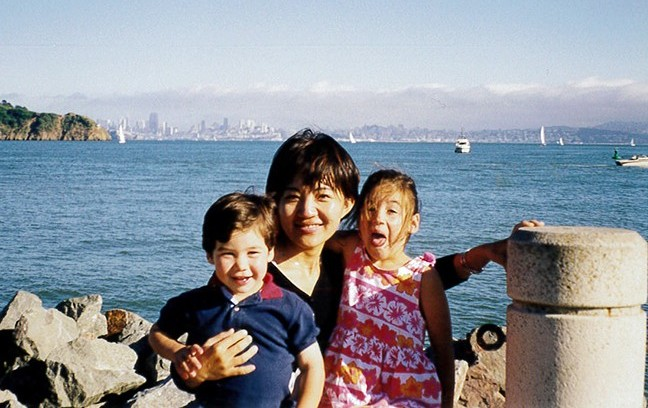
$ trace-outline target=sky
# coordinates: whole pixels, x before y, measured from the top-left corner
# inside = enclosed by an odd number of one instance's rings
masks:
[[[592,126],[609,121],[648,121],[648,0],[446,1],[190,1],[0,0],[0,98],[39,112],[78,113],[97,119],[147,119],[150,112],[158,112],[160,119],[182,129],[205,119],[206,123],[250,119],[283,129],[316,128],[348,128],[372,124],[439,129],[507,129],[546,126]]]

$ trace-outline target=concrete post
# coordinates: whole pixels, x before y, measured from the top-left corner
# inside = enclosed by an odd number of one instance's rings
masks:
[[[508,245],[507,291],[512,300],[507,310],[506,405],[511,408],[566,407],[643,407],[646,346],[646,316],[640,306],[647,301],[647,243],[637,232],[619,229],[583,227],[541,227],[522,229],[514,234]]]

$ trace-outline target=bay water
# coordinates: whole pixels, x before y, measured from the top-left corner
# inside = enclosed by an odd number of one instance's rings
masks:
[[[213,201],[225,193],[250,189],[263,193],[268,168],[279,142],[229,142],[147,141],[122,144],[95,142],[0,142],[0,308],[9,302],[18,289],[36,293],[48,308],[70,297],[101,293],[105,310],[121,308],[130,310],[153,322],[167,298],[206,282],[212,271],[201,248],[201,226],[203,214]],[[358,143],[345,145],[360,168],[364,180],[369,173],[380,168],[398,168],[410,174],[417,183],[422,204],[422,229],[411,239],[407,250],[412,256],[428,250],[439,256],[461,251],[477,244],[506,237],[515,223],[523,219],[537,218],[549,225],[597,226],[631,229],[648,238],[648,169],[617,167],[612,159],[614,145],[573,145],[485,144],[473,143],[471,154],[456,154],[451,143]],[[505,324],[507,298],[505,271],[492,263],[483,273],[448,291],[455,337],[464,337],[469,330],[485,323]],[[620,155],[648,153],[640,146],[619,148]]]

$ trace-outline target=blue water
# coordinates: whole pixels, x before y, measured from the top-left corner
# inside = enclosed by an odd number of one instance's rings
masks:
[[[205,283],[212,272],[200,245],[202,214],[216,198],[227,192],[254,187],[258,192],[264,189],[266,173],[278,142],[130,142],[126,144],[91,142],[1,142],[0,149],[0,263],[2,270],[0,307],[4,306],[20,288],[39,295],[48,308],[67,298],[96,293],[103,295],[104,310],[123,307],[153,321],[166,299],[182,291]],[[552,225],[602,226],[631,229],[648,238],[648,169],[616,167],[611,158],[614,146],[546,146],[511,144],[474,144],[470,155],[454,154],[452,144],[360,143],[346,145],[364,175],[380,167],[397,167],[411,174],[417,182],[422,202],[422,230],[411,239],[409,248],[411,255],[430,250],[438,255],[461,251],[479,243],[507,237],[513,224],[522,219],[539,218]],[[506,296],[504,270],[496,265],[489,265],[483,274],[448,292],[455,336],[462,337],[473,327],[485,323],[505,324]],[[620,154],[641,153],[638,147]]]

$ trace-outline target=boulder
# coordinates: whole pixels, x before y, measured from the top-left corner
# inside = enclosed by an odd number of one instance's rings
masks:
[[[15,395],[9,391],[5,390],[0,390],[0,406],[4,408],[21,408],[26,406],[19,402]]]
[[[154,353],[148,342],[148,335],[152,324],[135,313],[121,309],[114,309],[106,312],[106,317],[108,324],[108,334],[105,338],[110,341],[130,346],[138,354],[138,362],[136,366],[136,371],[147,379],[149,384],[154,384],[166,378],[170,375],[170,361],[162,358]]]
[[[17,322],[13,334],[14,340],[17,347],[29,357],[45,360],[51,351],[77,338],[79,334],[79,330],[76,323],[73,319],[54,309],[33,308],[26,311]]]
[[[18,291],[14,297],[5,307],[0,314],[0,330],[9,330],[13,331],[17,322],[24,313],[33,309],[42,309],[42,300],[33,294],[25,291]]]
[[[137,359],[136,353],[127,346],[111,343],[101,339],[90,340],[83,338],[79,338],[53,351],[46,362],[46,375],[52,393],[45,399],[56,406],[86,406],[98,402],[108,395],[115,394],[119,395],[135,389],[145,383],[145,378],[135,373],[134,369]]]
[[[97,338],[108,334],[106,317],[101,313],[102,303],[102,297],[98,294],[81,297],[72,298],[59,303],[55,308],[76,321],[80,332],[80,336],[91,338]]]
[[[148,336],[152,323],[143,318],[135,313],[121,309],[115,309],[105,312],[107,323],[107,332],[106,339],[113,342],[129,345],[136,343],[143,338]]]
[[[506,328],[493,325],[484,325],[468,333],[466,344],[470,345],[471,352],[474,356],[474,363],[469,366],[462,392],[456,406],[473,408],[486,407],[505,407],[505,398]]]
[[[132,398],[128,402],[127,406],[135,408],[162,407],[160,406],[173,407],[183,407],[195,400],[195,396],[177,388],[170,377],[154,386],[139,392]]]

